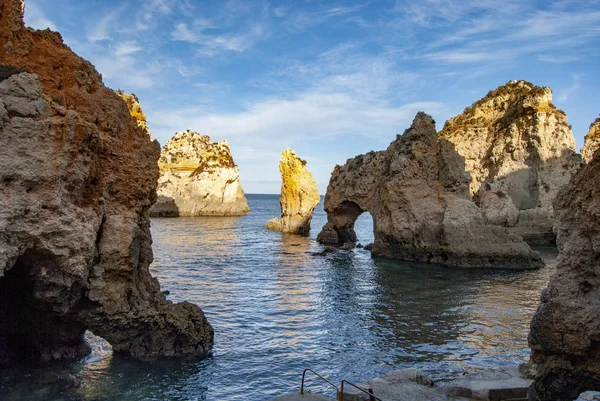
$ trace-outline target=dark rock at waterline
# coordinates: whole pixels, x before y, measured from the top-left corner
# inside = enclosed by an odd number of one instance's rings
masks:
[[[365,250],[370,251],[372,250],[373,244],[374,243],[369,243],[371,244],[368,244],[365,246],[364,247]]]

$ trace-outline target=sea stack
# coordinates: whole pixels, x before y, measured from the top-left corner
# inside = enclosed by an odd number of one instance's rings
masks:
[[[488,224],[477,204],[472,202],[469,192],[470,175],[465,171],[465,159],[457,153],[452,143],[438,136],[433,119],[424,113],[418,113],[410,128],[396,138],[385,151],[371,152],[348,160],[345,165],[335,167],[330,180],[325,199],[325,209],[328,220],[317,239],[322,243],[337,246],[352,247],[357,238],[353,228],[355,220],[364,212],[370,212],[373,217],[375,242],[372,247],[372,256],[405,260],[433,262],[451,266],[530,269],[541,267],[543,263],[538,253],[533,251],[519,236],[509,234],[505,228]]]
[[[510,231],[520,235],[529,243],[545,243],[554,241],[552,203],[561,187],[565,185],[581,165],[580,157],[575,150],[575,141],[565,113],[552,105],[552,92],[549,88],[535,86],[527,81],[512,81],[490,92],[482,99],[467,107],[463,113],[447,121],[439,135],[454,144],[457,152],[465,158],[466,169],[472,176],[470,191],[475,201],[483,210],[486,217],[490,223],[508,227]]]
[[[159,161],[160,177],[158,183],[158,200],[149,211],[151,216],[171,217],[186,216],[233,216],[244,215],[250,210],[241,185],[238,167],[234,162],[227,141],[212,142],[209,136],[188,130],[178,133],[163,146]]]
[[[589,131],[584,140],[584,144],[581,150],[581,154],[583,159],[585,163],[589,163],[592,159],[595,153],[600,147],[600,116],[590,126]]]
[[[156,198],[159,147],[130,115],[125,102],[103,84],[100,75],[90,63],[73,53],[58,33],[26,28],[23,23],[23,2],[19,0],[0,0],[0,127],[0,364],[78,359],[90,350],[82,335],[88,329],[107,340],[115,352],[138,358],[205,354],[213,344],[213,330],[198,306],[185,302],[174,304],[164,298],[157,280],[150,275],[149,266],[153,259],[148,210]]]
[[[566,188],[561,191],[554,204],[559,252],[556,272],[551,278],[547,288],[543,291],[540,305],[532,320],[529,341],[534,378],[534,383],[530,389],[530,401],[575,400],[581,392],[589,390],[600,390],[600,168],[600,158],[596,157],[581,169]]]
[[[282,213],[281,217],[270,219],[265,228],[296,234],[308,235],[314,209],[320,203],[320,198],[317,185],[311,174],[306,167],[306,161],[299,158],[293,150],[286,148],[282,153],[279,167],[282,177],[282,181],[280,203]]]

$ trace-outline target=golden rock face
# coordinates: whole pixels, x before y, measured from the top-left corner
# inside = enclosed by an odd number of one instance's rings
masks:
[[[241,185],[238,167],[234,162],[227,141],[212,142],[209,136],[188,130],[178,133],[162,147],[159,163],[160,174],[158,190],[158,200],[149,212],[154,216],[200,216],[207,215],[222,216],[241,215],[245,214],[250,210]]]
[[[139,127],[147,131],[148,129],[145,112],[144,113],[137,97],[135,94],[128,94],[119,89],[116,91],[117,95],[121,97],[127,105],[131,116],[135,118],[138,126]]]
[[[281,160],[279,165],[282,178],[282,182],[280,202],[282,213],[281,217],[272,219],[267,223],[266,227],[275,230],[299,234],[308,234],[313,211],[320,201],[320,197],[317,185],[311,173],[306,169],[306,161],[299,158],[293,150],[286,148],[282,153]]]
[[[526,81],[512,81],[491,91],[484,97],[465,109],[463,113],[448,120],[439,135],[453,143],[458,153],[464,157],[466,169],[471,175],[470,191],[473,198],[484,211],[486,218],[495,224],[514,227],[516,232],[532,242],[552,241],[554,237],[552,229],[553,209],[552,204],[560,188],[567,184],[580,165],[580,157],[576,154],[574,137],[564,112],[552,105],[552,92],[550,88],[536,86]]]
[[[589,163],[592,159],[595,153],[600,147],[600,116],[591,125],[588,133],[585,137],[584,144],[581,150],[581,154],[583,159],[585,163]]]

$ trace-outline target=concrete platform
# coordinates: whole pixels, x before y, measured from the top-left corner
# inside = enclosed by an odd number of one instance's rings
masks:
[[[527,392],[532,380],[521,378],[517,367],[509,367],[505,368],[467,374],[462,378],[451,382],[444,386],[447,390],[449,394],[466,397],[474,400],[493,401],[500,401],[509,400],[514,401],[527,400]]]

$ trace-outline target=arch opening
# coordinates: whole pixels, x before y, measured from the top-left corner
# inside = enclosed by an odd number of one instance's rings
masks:
[[[56,271],[56,262],[48,251],[30,250],[18,258],[15,264],[0,279],[0,352],[0,365],[8,365],[20,362],[48,362],[53,360],[76,359],[89,353],[90,349],[83,337],[85,329],[70,316],[70,307],[79,295],[78,286],[64,286],[66,278],[53,276],[52,273]]]

